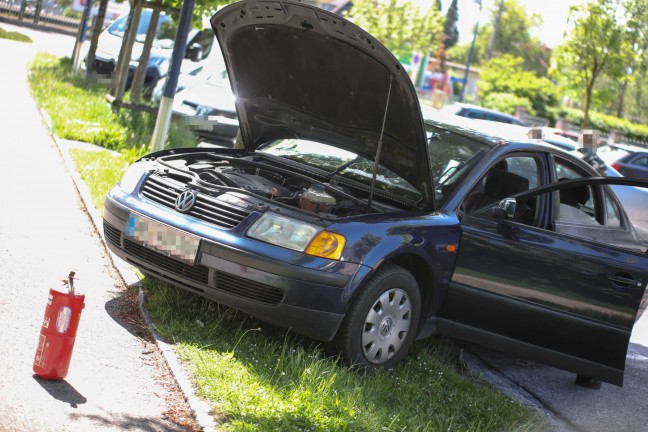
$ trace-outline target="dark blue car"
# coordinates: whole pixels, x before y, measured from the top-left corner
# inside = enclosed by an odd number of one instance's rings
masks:
[[[242,1],[221,9],[211,20],[224,54],[241,124],[243,149],[173,149],[151,154],[133,164],[105,200],[104,234],[111,251],[145,273],[296,332],[325,342],[349,364],[388,369],[402,361],[413,340],[439,334],[471,341],[621,385],[630,331],[641,309],[648,277],[646,233],[635,228],[607,183],[644,185],[648,182],[598,178],[591,166],[557,148],[534,143],[506,142],[462,128],[423,121],[415,89],[397,59],[373,37],[351,23],[321,9],[289,2]]]

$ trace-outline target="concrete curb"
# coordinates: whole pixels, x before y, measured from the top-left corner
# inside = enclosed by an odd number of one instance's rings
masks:
[[[569,426],[555,415],[546,407],[544,403],[517,383],[508,378],[499,371],[487,365],[478,355],[462,350],[460,358],[464,365],[483,380],[495,386],[502,394],[530,410],[536,412],[541,416],[551,425],[554,432],[566,432],[570,430]]]
[[[100,238],[103,246],[114,268],[120,276],[126,286],[138,286],[138,303],[139,309],[159,348],[176,382],[184,394],[185,398],[191,409],[195,418],[198,430],[206,432],[217,432],[217,426],[212,415],[210,406],[198,397],[192,384],[178,357],[171,346],[156,331],[148,313],[144,306],[144,293],[140,287],[140,278],[134,269],[119,259],[115,259],[105,243],[103,235],[103,220],[98,210],[94,207],[89,189],[77,171],[69,152],[70,148],[78,148],[93,151],[101,151],[106,149],[86,143],[61,139],[50,133],[68,172],[72,178],[80,199],[82,209],[90,218],[96,232]],[[52,131],[51,123],[46,113],[41,110],[41,114],[50,131]]]

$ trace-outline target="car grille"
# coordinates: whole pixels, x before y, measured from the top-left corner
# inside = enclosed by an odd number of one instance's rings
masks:
[[[97,59],[95,59],[93,63],[93,68],[96,73],[103,75],[110,75],[114,71],[115,65],[114,63],[101,60]]]
[[[104,237],[107,241],[116,246],[121,247],[120,238],[121,240],[121,232],[116,228],[109,224],[104,220],[103,224],[104,230]]]
[[[193,266],[174,259],[140,245],[128,239],[124,239],[124,249],[133,256],[153,265],[157,267],[202,284],[207,284],[209,270],[207,267],[200,265]]]
[[[284,294],[283,290],[277,288],[222,272],[216,270],[215,279],[215,288],[220,291],[269,305],[274,305],[278,304],[282,301]]]
[[[202,284],[208,285],[209,268],[202,265],[190,265],[174,259],[124,238],[124,250],[134,257],[150,265],[156,268],[142,266],[151,272],[162,275],[155,268],[162,269],[166,271]],[[214,286],[217,290],[239,297],[269,305],[277,305],[284,299],[284,290],[219,271],[215,271]],[[121,248],[120,240],[121,236],[121,231],[103,220],[104,238],[110,243]],[[171,277],[178,284],[196,290],[198,289]],[[133,262],[137,266],[142,267],[141,263]],[[167,274],[162,276],[169,277]]]
[[[174,259],[140,245],[126,238],[124,240],[124,249],[133,256],[164,270],[183,276],[191,280],[204,284],[208,284],[208,277],[209,269],[201,265],[193,266]],[[110,243],[120,248],[121,231],[104,220],[103,225],[105,239]]]
[[[234,205],[218,198],[203,194],[198,194],[195,204],[186,214],[224,228],[233,228],[237,226],[251,213],[251,211]],[[142,195],[148,199],[169,208],[175,209],[175,201],[177,197],[186,187],[183,183],[156,175],[150,175],[146,181],[142,189]]]

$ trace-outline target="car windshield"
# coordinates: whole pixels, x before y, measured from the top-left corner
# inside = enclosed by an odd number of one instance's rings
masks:
[[[435,200],[438,207],[442,206],[461,183],[477,162],[486,154],[490,147],[489,145],[463,136],[450,131],[426,124],[426,131],[428,139],[428,149],[430,156],[433,177],[435,181]]]
[[[176,25],[170,17],[166,15],[160,15],[158,22],[157,29],[154,41],[154,46],[158,48],[169,49],[173,48],[174,41],[176,30]],[[136,41],[143,43],[146,37],[151,17],[151,11],[144,10],[141,14],[140,20],[137,28]],[[127,27],[128,19],[128,15],[124,15],[115,21],[108,29],[109,33],[119,37],[123,37]]]
[[[334,175],[347,178],[370,186],[372,180],[374,163],[369,160],[354,153],[326,144],[307,140],[295,139],[282,139],[267,144],[257,151],[288,159],[312,166]],[[421,198],[421,194],[409,183],[383,166],[378,167],[376,179],[376,189],[381,190],[404,197],[415,202]]]

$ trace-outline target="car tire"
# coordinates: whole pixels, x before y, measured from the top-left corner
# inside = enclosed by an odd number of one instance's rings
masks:
[[[369,281],[352,305],[331,347],[339,353],[346,364],[356,367],[374,369],[391,369],[403,360],[416,335],[420,313],[420,292],[417,282],[410,272],[397,265],[388,265],[378,271]]]

